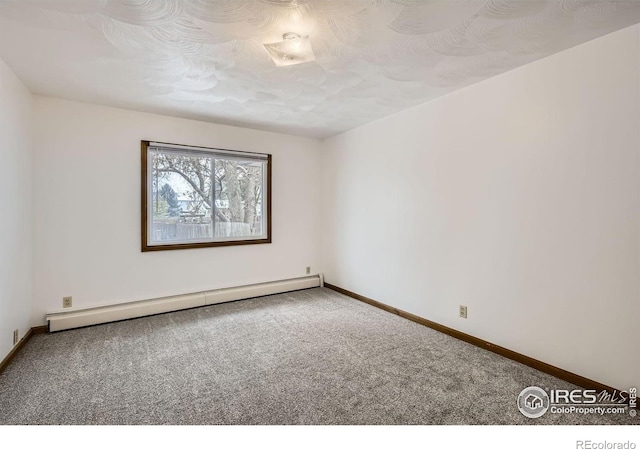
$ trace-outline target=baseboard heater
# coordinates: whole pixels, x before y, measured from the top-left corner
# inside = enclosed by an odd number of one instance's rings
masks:
[[[49,332],[53,332],[104,323],[129,319],[180,310],[257,297],[322,286],[323,282],[322,274],[305,277],[208,291],[176,296],[153,299],[103,306],[50,313],[46,317]]]

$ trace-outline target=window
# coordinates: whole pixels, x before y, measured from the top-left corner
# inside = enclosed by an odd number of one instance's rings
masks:
[[[270,199],[271,175],[271,155],[224,150],[142,141],[142,251],[150,251],[247,244],[271,243],[271,203]]]

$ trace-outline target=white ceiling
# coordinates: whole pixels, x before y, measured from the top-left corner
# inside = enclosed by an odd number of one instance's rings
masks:
[[[640,1],[530,0],[458,0],[436,1],[404,0],[99,0],[58,1],[0,0],[0,56],[34,93],[120,107],[321,138],[325,138],[420,103],[618,29],[640,22]],[[286,67],[276,67],[261,44],[279,40],[285,31],[309,36],[317,61]]]

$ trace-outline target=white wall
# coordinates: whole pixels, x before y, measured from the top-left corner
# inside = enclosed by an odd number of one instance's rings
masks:
[[[35,97],[34,106],[35,186],[35,240],[33,324],[43,323],[45,313],[61,309],[63,296],[72,295],[74,307],[123,302],[253,283],[304,276],[306,266],[311,266],[314,273],[320,271],[319,224],[320,183],[319,166],[319,141],[297,137],[41,97]],[[269,153],[273,155],[272,244],[266,244],[141,253],[140,246],[140,140],[151,140],[193,145]]]
[[[32,264],[32,151],[31,143],[32,95],[0,58],[0,252],[0,361],[8,354],[13,346],[13,330],[19,329],[19,339],[24,336],[30,326],[29,320],[31,308],[32,290],[31,286]]]
[[[401,113],[324,141],[323,165],[324,269],[328,282],[606,384],[623,389],[640,383],[640,360],[637,356],[638,318],[640,314],[640,26],[635,26],[587,43]],[[458,305],[468,305],[468,320],[458,318]]]

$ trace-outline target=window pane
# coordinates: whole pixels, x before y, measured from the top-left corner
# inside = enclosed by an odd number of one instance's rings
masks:
[[[264,170],[265,163],[261,162],[218,158],[215,162],[216,177],[215,200],[215,235],[219,238],[264,236],[262,220],[263,220],[262,201]]]
[[[211,209],[212,198],[211,185],[211,175],[212,159],[208,157],[197,157],[156,151],[153,155],[152,192],[151,212],[152,220],[150,240],[155,243],[170,242],[181,242],[211,240],[213,234],[212,230]]]

